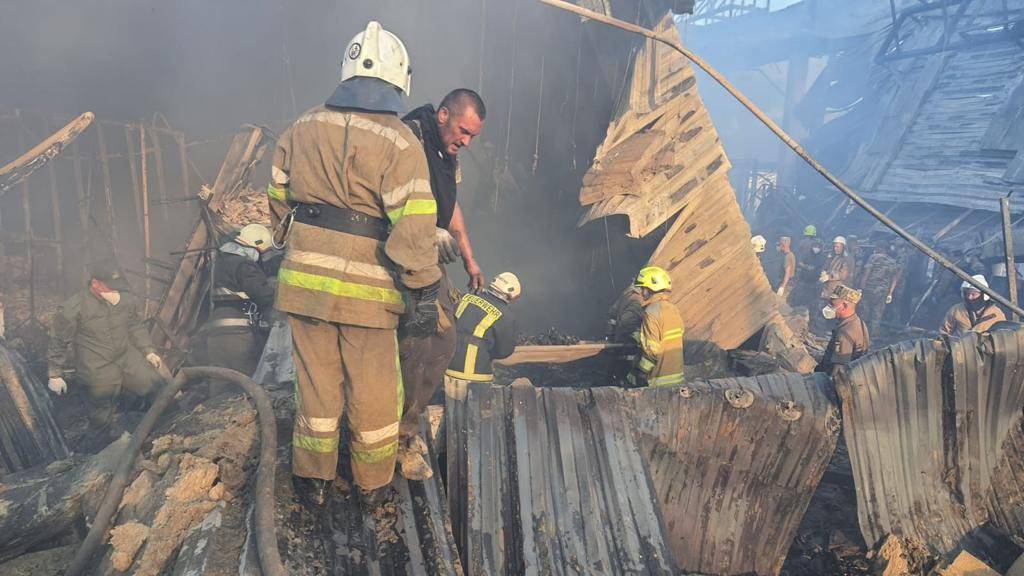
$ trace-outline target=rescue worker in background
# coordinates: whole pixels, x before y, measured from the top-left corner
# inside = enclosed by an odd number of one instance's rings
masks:
[[[260,264],[260,256],[272,246],[271,231],[264,226],[254,223],[243,227],[235,238],[225,243],[219,248],[214,267],[212,309],[206,327],[206,344],[207,360],[211,365],[229,368],[251,376],[257,367],[266,337],[260,331],[260,316],[269,314],[273,305],[275,289]],[[211,383],[211,397],[224,390],[223,383]]]
[[[818,237],[815,226],[809,224],[804,230],[803,236],[797,245],[796,251],[797,272],[795,294],[790,300],[797,305],[808,306],[817,302],[820,295],[820,289],[818,281],[819,275],[824,263],[822,244]]]
[[[492,361],[506,358],[512,354],[516,345],[517,330],[515,320],[510,311],[510,304],[521,296],[522,287],[516,275],[510,272],[503,272],[495,277],[488,287],[480,294],[465,294],[461,298],[455,314],[456,318],[457,344],[455,353],[445,374],[445,381],[447,385],[471,382],[490,382],[494,380]]]
[[[846,250],[846,239],[842,236],[836,236],[833,241],[833,249],[819,275],[819,282],[824,284],[820,296],[825,299],[830,299],[837,286],[843,285],[850,279],[852,266]]]
[[[839,283],[828,295],[829,304],[823,308],[822,315],[829,320],[835,319],[836,323],[821,360],[815,368],[815,372],[824,372],[836,377],[837,372],[853,361],[864,355],[870,347],[869,329],[857,314],[857,305],[862,296],[861,292]]]
[[[484,276],[474,258],[463,214],[457,200],[457,184],[462,179],[456,155],[481,132],[486,114],[484,103],[477,93],[468,89],[456,89],[447,94],[436,111],[430,104],[418,107],[402,119],[422,143],[430,175],[430,188],[437,205],[436,235],[441,264],[450,264],[461,255],[469,280],[469,288],[475,292],[484,287]],[[432,476],[430,465],[424,457],[426,444],[419,434],[419,419],[442,382],[447,368],[455,351],[456,337],[453,325],[455,298],[446,273],[441,282],[439,321],[440,329],[434,333],[420,337],[403,330],[399,332],[400,361],[405,394],[399,441],[400,470],[405,477],[412,480],[424,480]]]
[[[795,276],[797,262],[796,257],[791,248],[792,241],[790,236],[782,236],[779,240],[776,249],[784,256],[780,262],[779,277],[776,294],[788,302],[789,297],[795,283]]]
[[[876,244],[873,254],[868,260],[860,277],[858,288],[862,293],[862,300],[860,306],[862,312],[861,316],[865,321],[870,334],[878,334],[886,305],[892,303],[900,272],[900,266],[895,257],[896,251],[896,245],[890,241],[883,241]]]
[[[606,341],[620,344],[633,342],[633,336],[640,327],[643,319],[643,300],[640,288],[633,283],[625,289],[611,307],[608,312],[605,335]]]
[[[981,333],[990,330],[992,326],[998,322],[1006,321],[1005,313],[1001,309],[976,287],[965,281],[961,285],[962,302],[956,304],[950,308],[946,315],[940,331],[945,336],[960,337],[972,331]],[[989,287],[985,276],[979,274],[971,277],[985,287]]]
[[[344,412],[350,430],[351,468],[361,498],[368,507],[380,505],[395,471],[403,398],[396,329],[404,311],[405,331],[422,336],[437,331],[440,271],[435,236],[437,205],[431,192],[427,163],[420,142],[400,119],[411,78],[409,56],[401,40],[372,20],[348,45],[342,64],[341,82],[326,104],[307,111],[278,139],[268,193],[275,230],[281,230],[287,248],[278,276],[276,307],[289,315],[297,382],[297,404],[292,456],[293,484],[306,505],[325,504],[336,473],[339,443],[339,426]]]
[[[644,313],[640,329],[633,336],[640,349],[633,368],[627,379],[632,386],[664,386],[681,384],[684,378],[683,345],[684,328],[681,316],[677,308],[669,299],[671,288],[671,278],[663,268],[651,266],[640,270],[635,282],[641,293],[644,307]]]
[[[151,342],[140,311],[140,303],[129,291],[129,286],[114,261],[103,261],[92,268],[89,283],[83,290],[62,304],[52,321],[48,353],[48,387],[53,394],[62,395],[67,392],[65,373],[74,368],[76,381],[84,386],[89,405],[88,418],[95,431],[106,435],[106,440],[114,440],[123,430],[118,422],[115,407],[123,390],[137,397],[148,397],[160,386],[162,379],[157,371],[163,363]],[[105,445],[102,439],[95,445]]]

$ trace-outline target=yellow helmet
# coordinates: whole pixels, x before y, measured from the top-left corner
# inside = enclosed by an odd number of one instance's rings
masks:
[[[671,279],[668,273],[664,269],[654,266],[644,268],[639,272],[634,284],[639,287],[647,288],[656,293],[664,291],[671,290]]]

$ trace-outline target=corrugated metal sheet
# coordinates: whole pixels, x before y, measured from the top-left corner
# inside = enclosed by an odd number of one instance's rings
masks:
[[[999,330],[985,335],[972,334],[949,342],[922,340],[900,343],[862,358],[851,366],[849,386],[840,386],[847,441],[858,493],[858,513],[864,538],[871,545],[890,533],[917,538],[943,553],[974,544],[978,529],[988,523],[1016,537],[1024,536],[1024,421],[1024,331]]]
[[[708,574],[778,574],[807,506],[836,446],[840,425],[839,412],[824,390],[828,382],[822,375],[774,374],[763,376],[688,383],[685,387],[649,389],[629,392],[635,417],[633,421],[669,534],[671,548],[683,570]],[[598,405],[616,391],[603,389],[592,391]]]
[[[634,390],[603,388],[584,390],[535,388],[521,382],[508,388],[480,384],[448,389],[446,413],[450,499],[454,530],[469,574],[654,574],[692,572],[715,574],[777,574],[807,505],[835,447],[839,426],[838,411],[822,390],[822,376],[780,375],[691,383],[683,387]]]

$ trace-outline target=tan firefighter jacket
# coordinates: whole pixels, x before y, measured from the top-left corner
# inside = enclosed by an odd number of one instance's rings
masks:
[[[441,278],[434,232],[437,208],[430,186],[428,169],[422,146],[407,126],[394,114],[335,109],[319,105],[304,114],[277,140],[268,195],[275,229],[297,203],[341,207],[371,217],[389,229],[385,237],[375,238],[295,221],[291,224],[283,263],[279,273],[276,307],[282,311],[338,323],[378,328],[395,328],[405,307],[402,287],[416,289],[435,283]]]
[[[657,293],[645,303],[643,320],[640,328],[635,334],[635,338],[640,348],[640,353],[637,358],[636,370],[646,381],[648,386],[665,386],[683,383],[684,371],[683,340],[684,328],[681,316],[675,305],[669,301],[668,293]]]

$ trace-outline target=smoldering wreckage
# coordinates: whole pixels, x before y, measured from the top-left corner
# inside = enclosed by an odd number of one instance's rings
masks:
[[[232,139],[214,181],[195,194],[195,169],[184,136],[166,124],[121,124],[86,113],[69,121],[15,110],[0,112],[0,121],[19,128],[12,161],[0,170],[0,198],[21,208],[21,229],[3,213],[5,338],[0,349],[0,574],[982,574],[1024,574],[1024,330],[1011,321],[987,331],[914,339],[906,329],[839,369],[816,373],[825,340],[814,335],[806,306],[791,306],[775,291],[750,244],[751,229],[728,175],[731,165],[698,90],[695,68],[679,41],[674,12],[711,11],[716,2],[581,2],[542,1],[577,15],[524,0],[513,3],[513,53],[520,12],[542,14],[555,37],[589,39],[597,57],[573,64],[585,73],[549,79],[548,92],[577,93],[582,77],[617,79],[622,92],[554,121],[601,123],[589,136],[572,128],[572,167],[545,168],[539,111],[530,151],[512,150],[510,124],[491,140],[506,142],[464,162],[463,188],[520,190],[533,178],[564,179],[579,190],[581,243],[599,238],[611,271],[613,255],[633,251],[628,274],[658,266],[672,281],[668,298],[685,326],[685,382],[633,388],[614,378],[624,346],[552,333],[521,341],[510,357],[495,361],[495,379],[450,379],[417,422],[432,477],[412,480],[399,473],[371,499],[351,465],[361,445],[344,439],[329,497],[318,508],[301,500],[291,479],[297,415],[292,337],[282,316],[264,314],[270,330],[247,374],[202,366],[191,344],[207,322],[225,258],[217,249],[251,223],[274,225],[275,175],[284,167],[270,153],[287,138],[266,127],[244,126]],[[61,282],[40,281],[53,263],[63,278],[91,276],[81,265],[96,254],[65,248],[76,234],[144,270],[129,271],[162,382],[147,404],[120,407],[123,433],[98,438],[91,426],[95,405],[68,374],[73,403],[47,391],[46,336],[57,319]],[[819,164],[827,181],[971,286],[979,281],[900,227]],[[1002,140],[1022,133],[1020,62],[1009,88]],[[624,215],[626,234],[640,244],[590,233],[584,223]],[[507,99],[523,94],[543,110],[545,68],[536,85],[515,87],[516,54]],[[983,23],[987,2],[948,2],[955,18]],[[1002,40],[1016,47],[1024,6],[1011,3]],[[915,55],[927,69],[930,59],[955,60],[972,38],[961,34],[963,44]],[[139,239],[140,255],[118,254],[118,234]],[[575,172],[577,143],[594,151],[589,167]],[[984,287],[985,293],[1016,311],[1016,298]],[[50,225],[38,225],[40,201],[49,200]],[[927,87],[899,98],[925,101],[936,94]],[[807,153],[769,119],[773,130],[805,157]],[[507,23],[507,14],[497,10],[481,17]],[[184,238],[173,221],[194,221]],[[153,248],[176,242],[167,259]],[[39,134],[40,143],[32,148],[23,134]],[[647,36],[623,35],[614,25]]]

